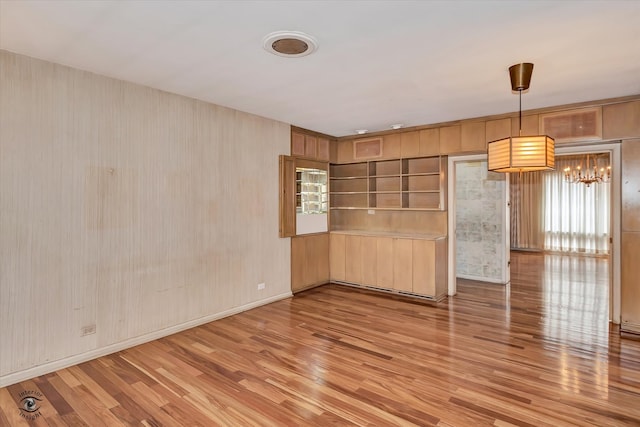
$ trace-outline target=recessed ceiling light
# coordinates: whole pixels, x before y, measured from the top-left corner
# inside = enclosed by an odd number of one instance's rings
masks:
[[[391,129],[392,129],[396,130],[401,128],[405,125],[398,123],[400,124],[395,124],[391,125]]]
[[[366,133],[369,130],[365,129],[358,129],[360,130],[356,130],[356,133],[361,135]]]
[[[318,49],[317,41],[311,36],[302,32],[292,31],[278,31],[269,34],[263,38],[263,48],[269,52],[279,56],[288,57],[300,57],[308,55]]]

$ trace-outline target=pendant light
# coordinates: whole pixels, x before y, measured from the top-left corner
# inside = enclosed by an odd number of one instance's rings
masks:
[[[488,143],[488,171],[509,173],[514,172],[524,172],[544,170],[553,170],[555,166],[554,147],[554,139],[546,135],[522,136],[522,104],[521,99],[523,91],[529,88],[533,67],[533,63],[522,63],[513,65],[509,68],[512,90],[518,91],[520,100],[519,117],[519,133],[517,137],[509,137],[494,141]]]

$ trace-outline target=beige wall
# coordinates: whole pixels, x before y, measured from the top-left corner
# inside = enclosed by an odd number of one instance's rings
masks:
[[[278,238],[278,155],[290,151],[290,125],[0,50],[0,386],[70,363],[107,352],[290,294],[290,241]],[[82,336],[83,328],[95,325],[95,334]],[[263,292],[256,289],[261,281],[267,284]]]

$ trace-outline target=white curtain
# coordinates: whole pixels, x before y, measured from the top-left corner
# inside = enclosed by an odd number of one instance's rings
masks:
[[[585,170],[585,156],[560,156],[555,159],[555,171],[543,172],[543,217],[541,223],[544,234],[544,249],[552,251],[573,252],[596,254],[605,254],[609,253],[610,223],[610,184],[604,183],[593,183],[588,187],[582,183],[569,183],[565,181],[564,170],[567,166],[574,170],[580,163]],[[600,154],[597,160],[605,166],[610,164],[608,154]]]

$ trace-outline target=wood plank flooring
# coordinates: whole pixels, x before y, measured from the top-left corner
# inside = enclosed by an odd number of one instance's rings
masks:
[[[607,261],[599,258],[512,253],[512,283],[509,287],[459,280],[459,295],[438,304],[335,285],[313,289],[297,296],[28,381],[0,389],[0,426],[79,426],[343,426],[432,426],[640,426],[640,341],[619,338],[618,328],[607,323]],[[30,392],[38,409],[31,413],[19,410]],[[21,414],[34,419],[29,423]]]

